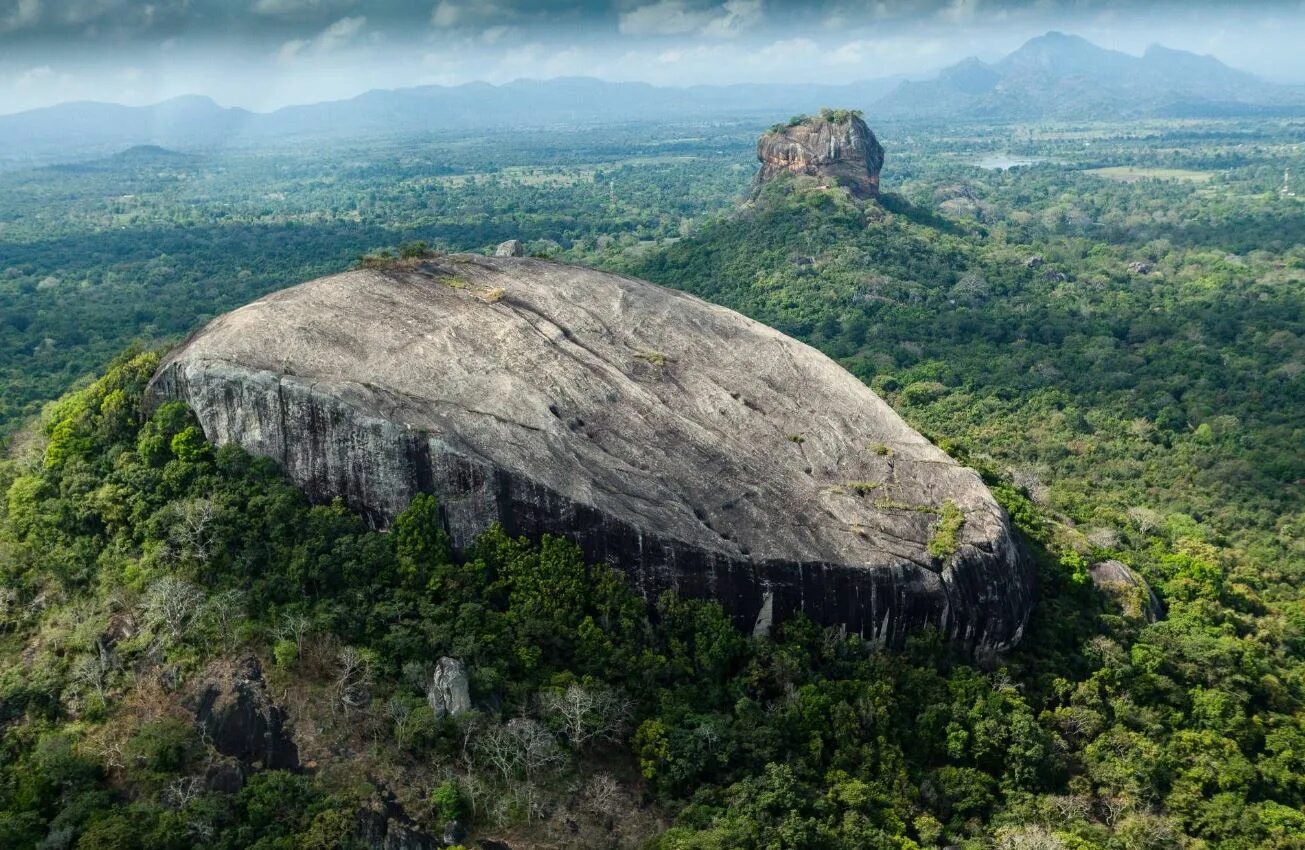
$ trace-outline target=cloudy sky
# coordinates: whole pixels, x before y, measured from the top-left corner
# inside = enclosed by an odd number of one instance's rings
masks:
[[[351,96],[375,88],[579,75],[677,85],[758,81],[843,82],[902,74],[924,75],[967,56],[996,58],[1050,28],[1079,34],[1103,45],[1138,54],[1153,42],[1215,55],[1231,64],[1278,81],[1305,82],[1305,0],[1191,0],[1170,4],[1124,0],[593,0],[585,2],[554,0],[227,0],[0,0],[0,114],[81,98],[140,104],[188,93],[207,94],[223,104],[263,110],[289,104]]]

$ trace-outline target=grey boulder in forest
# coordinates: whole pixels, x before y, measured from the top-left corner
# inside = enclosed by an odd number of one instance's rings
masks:
[[[191,406],[209,439],[276,459],[314,502],[340,498],[383,528],[420,492],[435,493],[454,545],[461,551],[494,522],[513,535],[561,534],[575,541],[592,561],[612,563],[648,600],[665,591],[718,600],[743,630],[781,622],[799,612],[886,645],[899,645],[909,634],[930,626],[958,645],[982,651],[1007,647],[1019,640],[1033,601],[1033,576],[1001,508],[978,477],[926,440],[860,381],[818,351],[730,310],[640,280],[536,259],[454,255],[331,276],[276,293],[218,318],[166,358],[151,386],[155,400],[181,399]]]
[[[1110,559],[1092,564],[1088,571],[1095,587],[1110,598],[1127,614],[1139,617],[1153,623],[1164,617],[1165,607],[1148,583],[1134,570],[1126,564],[1116,559]]]
[[[463,665],[459,660],[442,656],[437,663],[427,690],[428,702],[437,720],[447,716],[457,716],[466,712],[472,708],[468,678]]]

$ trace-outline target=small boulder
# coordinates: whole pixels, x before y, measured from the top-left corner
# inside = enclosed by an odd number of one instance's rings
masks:
[[[1164,607],[1147,582],[1130,567],[1119,560],[1112,559],[1092,564],[1089,568],[1091,579],[1096,588],[1116,602],[1128,616],[1141,617],[1150,622],[1155,622],[1164,616]]]
[[[1146,275],[1152,273],[1155,267],[1153,263],[1146,261],[1136,261],[1129,263],[1127,268],[1133,275]]]
[[[1024,262],[1024,266],[1029,269],[1037,269],[1041,268],[1045,265],[1045,261],[1043,257],[1034,255],[1028,258]]]
[[[524,247],[522,242],[516,239],[512,239],[503,242],[497,246],[494,256],[499,257],[520,257],[524,256]]]
[[[443,657],[437,662],[427,694],[428,702],[437,720],[449,716],[457,716],[470,710],[472,706],[469,691],[469,681],[463,664],[458,660],[448,657]]]

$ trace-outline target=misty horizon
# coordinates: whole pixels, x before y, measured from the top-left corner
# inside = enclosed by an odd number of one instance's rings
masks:
[[[402,2],[368,3],[351,0],[254,0],[235,8],[212,3],[138,4],[109,0],[6,0],[0,3],[0,115],[82,99],[137,106],[189,95],[205,96],[224,106],[265,113],[287,106],[345,99],[373,90],[579,77],[671,87],[752,83],[845,84],[890,78],[925,79],[970,56],[990,63],[1049,30],[1080,36],[1101,47],[1139,57],[1150,44],[1207,55],[1273,83],[1305,81],[1305,62],[1292,37],[1305,23],[1305,8],[1297,4],[1211,2],[1181,6],[1131,2],[1022,2],[1018,0],[918,0],[905,4],[829,2],[812,6],[771,0],[513,3]]]

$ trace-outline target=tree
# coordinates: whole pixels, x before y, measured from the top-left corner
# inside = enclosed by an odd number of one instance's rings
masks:
[[[173,576],[165,576],[152,584],[145,600],[145,620],[148,626],[156,631],[161,631],[174,642],[182,639],[202,606],[205,596],[201,589],[183,579]]]
[[[612,742],[619,740],[628,728],[628,721],[633,707],[631,702],[612,690],[601,686],[588,688],[572,682],[565,690],[544,691],[539,697],[541,709],[545,716],[555,718],[573,749],[579,750],[592,740]]]
[[[336,670],[333,686],[336,703],[347,715],[356,710],[364,708],[370,703],[373,680],[374,655],[370,652],[346,645],[338,651]]]
[[[559,768],[566,760],[565,754],[554,737],[543,724],[529,717],[518,717],[488,729],[477,742],[476,748],[484,760],[497,770],[506,782],[522,776],[531,782],[543,773]]]
[[[395,520],[392,533],[403,586],[412,590],[426,590],[436,577],[439,567],[453,563],[453,555],[450,541],[443,528],[437,502],[434,496],[419,493]]]

